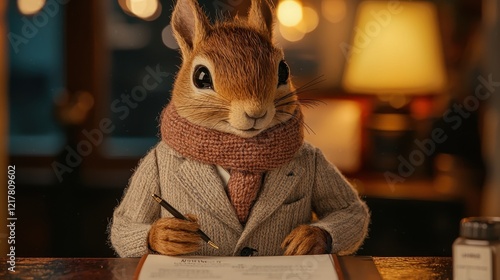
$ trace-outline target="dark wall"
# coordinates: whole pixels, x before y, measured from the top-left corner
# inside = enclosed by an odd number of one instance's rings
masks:
[[[123,190],[115,188],[110,189],[80,188],[34,187],[24,186],[18,189],[16,200],[17,215],[18,219],[16,225],[16,255],[20,257],[115,257],[114,252],[108,243],[107,226],[112,216],[112,212],[122,195]]]

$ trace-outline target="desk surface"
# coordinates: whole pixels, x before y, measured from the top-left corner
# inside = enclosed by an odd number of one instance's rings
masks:
[[[93,280],[104,279],[132,279],[139,260],[138,258],[30,258],[20,258],[16,259],[16,273],[11,273],[6,271],[6,258],[1,259],[2,264],[0,270],[0,279],[89,279]],[[434,280],[445,279],[452,279],[452,262],[451,258],[441,257],[374,257],[373,260],[383,279],[430,279]]]

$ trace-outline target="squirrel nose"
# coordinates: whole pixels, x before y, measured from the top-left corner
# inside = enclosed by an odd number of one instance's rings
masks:
[[[245,112],[245,115],[246,117],[251,119],[256,120],[263,118],[267,115],[267,110],[262,113],[263,112],[251,112],[250,114],[247,112]]]

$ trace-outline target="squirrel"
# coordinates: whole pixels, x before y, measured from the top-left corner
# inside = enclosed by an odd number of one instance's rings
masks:
[[[171,25],[182,55],[182,64],[175,79],[171,100],[160,114],[161,139],[139,163],[119,204],[115,209],[110,227],[110,242],[120,257],[138,257],[149,252],[170,255],[241,255],[244,250],[260,255],[296,255],[334,253],[342,255],[355,253],[366,238],[370,216],[368,208],[356,191],[336,167],[326,160],[321,151],[303,140],[303,121],[297,91],[291,81],[290,69],[284,58],[284,52],[273,39],[274,6],[266,0],[252,0],[247,18],[236,17],[211,24],[196,0],[177,0],[172,14]],[[156,192],[182,213],[187,213],[188,221],[175,218],[157,204],[150,196]],[[200,228],[221,248],[217,250],[204,243],[197,232]],[[313,220],[313,212],[318,218]]]

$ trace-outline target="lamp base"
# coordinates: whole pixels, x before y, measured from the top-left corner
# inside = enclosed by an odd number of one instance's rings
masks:
[[[393,172],[398,170],[402,157],[405,158],[409,153],[412,146],[412,142],[415,137],[415,131],[413,119],[411,117],[409,111],[406,107],[397,109],[387,106],[383,106],[375,111],[371,116],[368,126],[369,141],[371,146],[368,160],[373,170],[382,172],[389,171]]]

